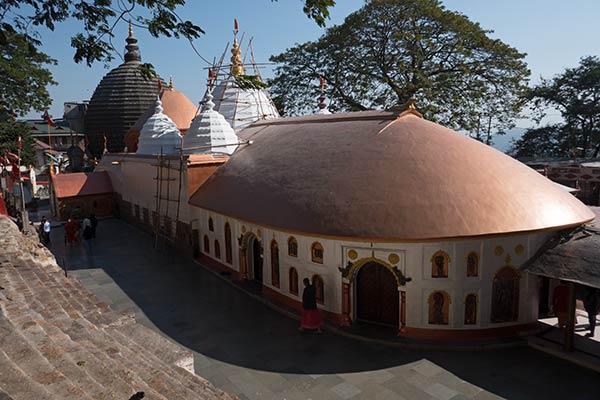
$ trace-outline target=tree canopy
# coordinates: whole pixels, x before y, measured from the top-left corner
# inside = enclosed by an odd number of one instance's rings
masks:
[[[6,116],[22,116],[31,109],[41,111],[51,103],[46,87],[55,83],[47,66],[56,62],[52,58],[39,50],[43,40],[38,29],[43,27],[53,31],[57,24],[70,20],[78,21],[82,28],[71,38],[70,43],[74,50],[74,62],[84,62],[90,65],[96,62],[110,62],[118,52],[112,45],[113,31],[119,23],[128,22],[148,30],[153,37],[161,36],[183,38],[192,42],[204,32],[202,28],[191,21],[182,19],[177,11],[185,4],[185,0],[3,0],[0,4],[0,64],[0,121],[5,120]],[[329,16],[329,8],[335,5],[335,0],[303,0],[305,14],[322,27]]]
[[[600,152],[600,58],[592,56],[582,58],[578,66],[574,68],[568,68],[562,73],[551,79],[544,79],[537,85],[531,89],[527,95],[535,112],[538,123],[546,116],[549,110],[560,112],[563,121],[530,129],[513,145],[512,154],[517,157],[569,157],[575,155],[587,157],[597,157]]]
[[[529,71],[523,59],[525,55],[499,40],[490,38],[491,31],[486,31],[463,15],[448,10],[437,0],[368,0],[361,9],[347,17],[343,24],[330,28],[317,40],[297,45],[281,54],[273,56],[271,60],[278,63],[274,78],[270,83],[275,102],[284,114],[292,115],[313,112],[320,89],[315,83],[320,75],[324,78],[331,111],[353,111],[406,106],[410,99],[415,98],[419,110],[429,119],[435,120],[452,128],[465,130],[482,139],[493,131],[508,128],[523,106],[521,98],[528,81]]]

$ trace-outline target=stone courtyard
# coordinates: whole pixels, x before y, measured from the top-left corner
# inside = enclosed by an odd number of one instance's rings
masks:
[[[271,309],[191,260],[166,251],[159,252],[153,249],[153,237],[119,220],[101,220],[92,255],[86,254],[81,246],[64,249],[61,227],[53,230],[53,251],[60,263],[69,267],[69,281],[77,279],[100,300],[110,305],[112,309],[133,314],[138,322],[160,333],[193,352],[195,372],[226,392],[244,399],[488,399],[498,398],[521,399],[596,399],[598,375],[526,347],[514,347],[483,351],[422,351],[393,348],[343,337],[327,332],[323,336],[298,334],[296,321]]]

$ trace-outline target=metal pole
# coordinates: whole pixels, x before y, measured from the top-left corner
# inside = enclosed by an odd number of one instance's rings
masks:
[[[574,342],[576,314],[576,295],[575,290],[576,286],[574,282],[568,282],[568,312],[567,321],[565,329],[564,348],[565,351],[572,352],[574,349]]]
[[[25,204],[24,191],[24,185],[23,178],[21,175],[21,154],[22,140],[21,138],[18,148],[18,166],[19,180],[21,196],[21,204],[22,208],[21,213],[23,228],[24,232],[28,231],[29,221],[27,212]]]

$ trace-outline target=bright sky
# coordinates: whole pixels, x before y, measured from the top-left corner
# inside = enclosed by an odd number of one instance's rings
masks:
[[[528,54],[526,59],[532,72],[533,82],[538,81],[540,76],[549,77],[561,72],[564,68],[575,66],[582,56],[599,54],[600,27],[597,18],[600,13],[600,0],[572,0],[568,2],[555,0],[442,0],[447,8],[464,14],[484,28],[495,31],[492,35]],[[196,47],[203,56],[210,60],[221,55],[228,41],[232,40],[233,19],[238,18],[240,31],[246,33],[246,42],[252,36],[256,62],[267,62],[270,55],[278,54],[297,43],[317,39],[324,31],[304,15],[301,0],[221,0],[217,2],[190,0],[180,13],[182,18],[191,20],[204,29],[207,33],[196,42]],[[56,118],[63,116],[63,102],[89,100],[96,86],[109,69],[97,64],[90,68],[83,64],[75,64],[72,60],[74,50],[69,46],[71,36],[79,28],[75,22],[59,24],[55,32],[43,32],[44,51],[58,60],[58,65],[50,67],[58,84],[49,89],[54,102],[49,112]],[[134,34],[138,38],[143,61],[152,63],[165,81],[173,75],[175,89],[183,91],[193,102],[198,102],[204,91],[207,72],[203,68],[207,66],[194,52],[186,40],[166,39],[154,39],[138,28]],[[348,14],[362,6],[363,0],[338,0],[327,26],[341,23]],[[117,27],[113,44],[122,51],[126,43],[127,25]],[[117,57],[109,68],[114,68],[122,62]],[[40,113],[30,113],[27,118],[38,118]],[[267,69],[263,76],[270,76]]]

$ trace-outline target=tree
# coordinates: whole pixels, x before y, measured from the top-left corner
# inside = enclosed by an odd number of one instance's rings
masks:
[[[347,17],[342,25],[331,27],[318,40],[298,45],[270,59],[280,64],[275,70],[275,77],[270,82],[275,102],[281,106],[285,114],[301,114],[314,111],[319,92],[315,80],[321,75],[325,80],[331,111],[352,111],[406,106],[410,99],[415,98],[419,109],[428,118],[454,128],[462,129],[482,138],[490,137],[491,131],[508,128],[523,106],[521,97],[526,87],[529,72],[523,59],[526,55],[498,40],[491,39],[486,31],[463,15],[445,9],[438,0],[369,0],[364,7]]]
[[[188,39],[191,44],[204,32],[201,27],[188,20],[183,20],[178,14],[178,8],[185,4],[185,0],[4,0],[0,1],[0,50],[2,54],[0,58],[0,122],[9,120],[13,115],[22,116],[31,109],[41,111],[50,105],[51,101],[46,88],[55,83],[47,66],[56,62],[38,49],[42,43],[38,28],[43,27],[53,31],[57,24],[70,20],[76,20],[82,24],[81,31],[71,38],[71,46],[75,49],[74,58],[75,62],[86,62],[89,66],[96,62],[109,63],[119,52],[112,46],[113,31],[118,24],[128,21],[135,25],[147,29],[153,37],[163,36]],[[329,16],[329,8],[335,4],[335,0],[304,0],[304,12],[321,26]],[[148,63],[141,67],[144,72],[153,70]]]
[[[0,149],[2,153],[0,157],[5,155],[3,153],[5,149],[14,154],[18,154],[18,139],[20,135],[22,139],[22,150],[21,154],[22,160],[22,165],[35,165],[35,152],[33,139],[31,136],[31,130],[25,123],[18,121],[10,120],[0,123]]]
[[[527,96],[536,114],[535,120],[539,123],[547,114],[547,110],[558,110],[562,117],[562,122],[543,126],[528,130],[513,146],[511,151],[514,156],[521,157],[568,157],[577,154],[586,157],[598,157],[600,150],[600,58],[593,56],[581,58],[579,65],[574,68],[569,68],[552,79],[542,79],[541,83],[530,90]]]

